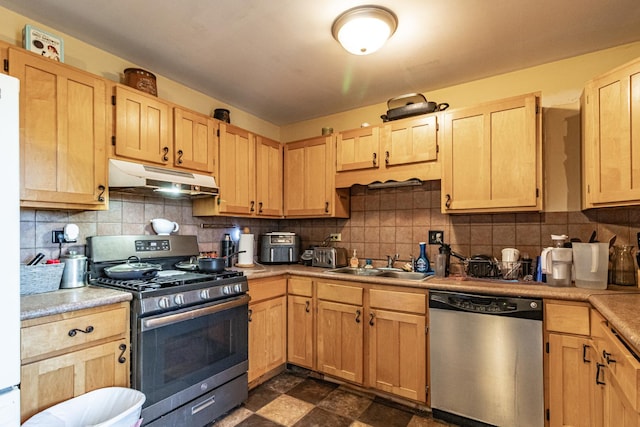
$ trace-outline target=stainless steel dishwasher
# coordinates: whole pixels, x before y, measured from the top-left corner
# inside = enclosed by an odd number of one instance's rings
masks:
[[[479,426],[544,427],[543,349],[542,299],[480,295],[438,291],[430,291],[429,296],[429,312],[431,405],[434,417],[463,426]]]

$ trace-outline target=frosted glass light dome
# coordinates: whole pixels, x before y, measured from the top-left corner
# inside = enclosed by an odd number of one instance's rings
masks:
[[[357,55],[365,55],[370,54],[380,49],[397,28],[397,17],[388,9],[376,6],[363,6],[348,10],[338,17],[334,22],[332,28],[333,35],[348,52]]]

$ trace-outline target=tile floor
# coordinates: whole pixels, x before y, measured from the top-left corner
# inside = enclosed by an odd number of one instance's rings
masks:
[[[310,377],[303,373],[291,371],[286,371],[250,391],[248,399],[244,404],[212,423],[210,427],[276,427],[281,426],[312,427],[443,427],[452,425],[432,419],[430,413],[421,411],[351,389],[347,387]]]

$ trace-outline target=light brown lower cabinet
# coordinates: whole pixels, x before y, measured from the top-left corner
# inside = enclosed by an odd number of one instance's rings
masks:
[[[283,368],[286,363],[286,328],[287,316],[286,279],[282,278],[249,280],[249,294],[252,299],[249,305],[249,362],[248,379],[250,384],[278,368]]]
[[[287,358],[288,362],[309,369],[315,369],[315,338],[314,334],[315,314],[315,307],[313,295],[313,282],[310,278],[292,277],[288,279],[287,314]]]
[[[549,337],[549,413],[551,426],[563,426],[588,427],[592,426],[591,401],[595,383],[592,368],[596,362],[590,339],[584,337],[551,333]]]
[[[363,307],[355,305],[319,300],[318,305],[318,334],[317,338],[318,352],[318,370],[329,375],[340,378],[359,384],[363,384],[363,335]]]
[[[617,333],[597,311],[592,310],[591,314],[592,324],[592,336],[596,353],[594,372],[594,381],[596,389],[594,396],[592,411],[594,415],[594,426],[615,427],[635,427],[640,426],[640,363],[637,358],[621,340]]]
[[[129,303],[122,303],[22,321],[21,338],[21,418],[22,422],[53,405],[99,388],[114,386],[129,387],[130,369],[129,323]]]
[[[368,293],[369,297],[369,305],[367,321],[368,326],[369,358],[368,386],[406,398],[422,402],[426,402],[427,367],[426,310],[428,301],[424,293],[401,292],[383,289],[370,289]]]

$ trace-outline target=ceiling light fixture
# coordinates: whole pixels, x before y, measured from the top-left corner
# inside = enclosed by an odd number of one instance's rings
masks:
[[[341,14],[334,22],[332,26],[332,33],[335,39],[349,52],[356,55],[368,55],[380,49],[396,30],[398,22],[396,15],[390,10],[379,6],[360,6],[348,10]]]

